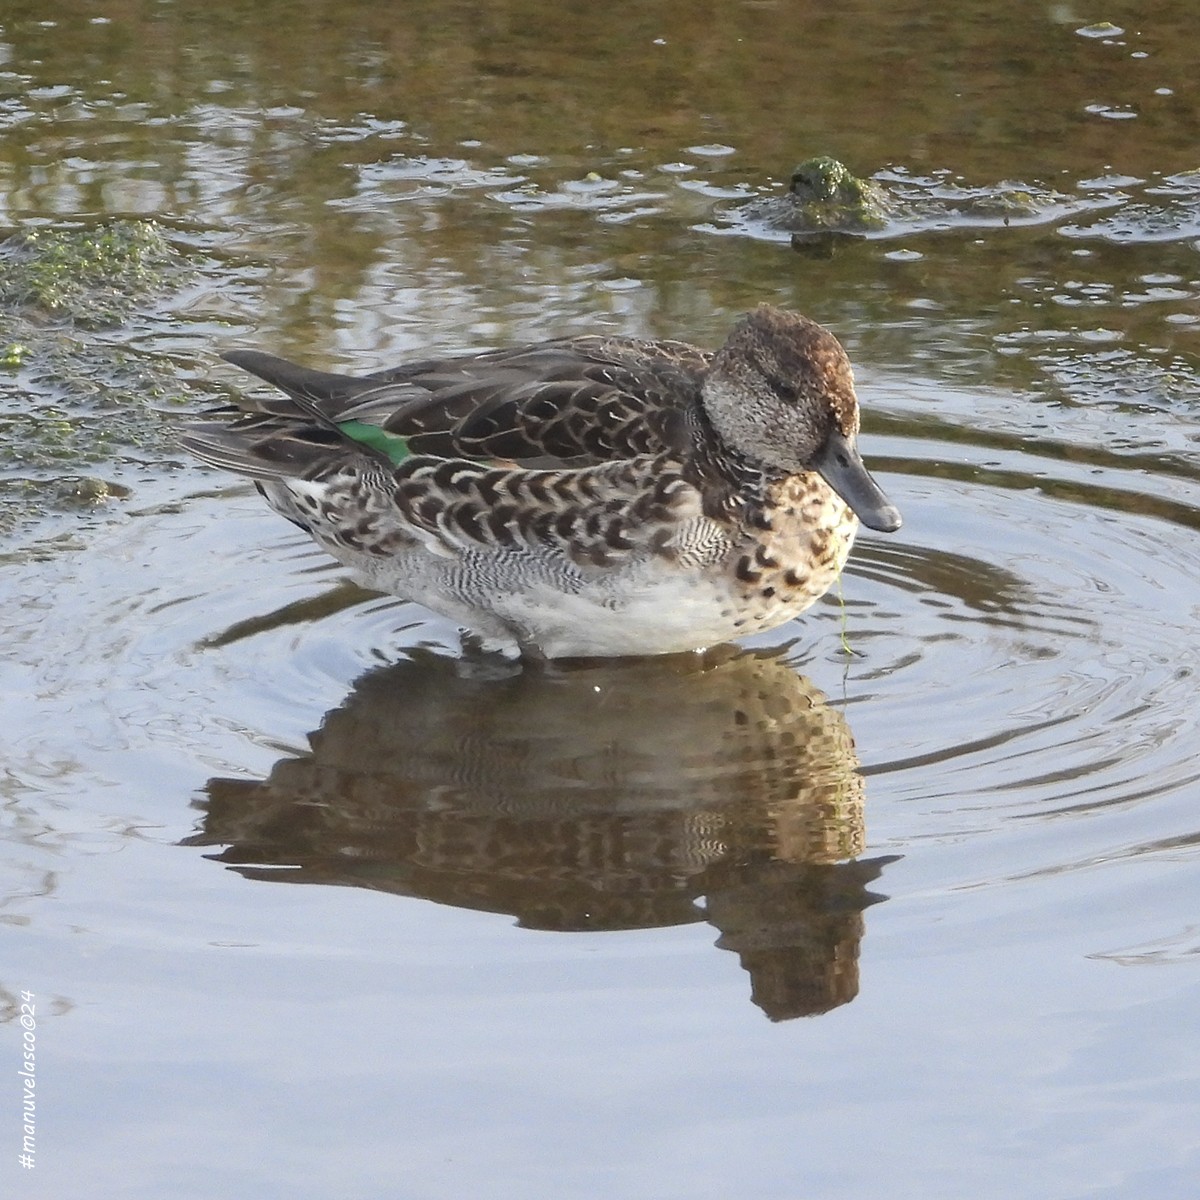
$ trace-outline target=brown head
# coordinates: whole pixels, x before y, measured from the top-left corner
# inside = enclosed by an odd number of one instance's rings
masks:
[[[722,439],[739,453],[773,470],[791,474],[816,471],[869,527],[890,532],[900,526],[900,516],[868,474],[855,446],[860,419],[852,371],[844,349],[832,334],[805,316],[762,305],[741,319],[714,358],[703,385],[701,399],[711,423]]]

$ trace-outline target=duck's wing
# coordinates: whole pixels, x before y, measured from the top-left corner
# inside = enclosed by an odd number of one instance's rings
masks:
[[[534,468],[580,467],[683,449],[686,433],[683,414],[694,403],[711,354],[683,343],[622,338],[583,337],[459,358],[425,360],[359,378],[316,371],[258,351],[234,351],[225,358],[279,388],[283,395],[244,401],[243,417],[228,423],[218,439],[211,421],[184,439],[190,448],[217,465],[265,478],[284,473],[323,447],[324,453],[345,437],[396,463],[416,454]],[[261,470],[248,471],[247,450]]]

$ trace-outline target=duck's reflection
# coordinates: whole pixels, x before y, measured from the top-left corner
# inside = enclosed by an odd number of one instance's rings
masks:
[[[513,670],[507,677],[482,677],[454,659],[417,651],[407,661],[367,674],[311,738],[311,754],[280,761],[264,782],[214,778],[208,785],[202,830],[189,844],[227,844],[217,858],[253,878],[360,886],[516,916],[525,927],[561,930],[630,929],[708,920],[720,931],[719,946],[736,952],[751,977],[754,1002],[774,1020],[826,1011],[856,996],[863,909],[879,898],[866,890],[888,860],[853,861],[863,848],[863,783],[845,719],[809,682],[776,657],[726,649],[706,655]]]

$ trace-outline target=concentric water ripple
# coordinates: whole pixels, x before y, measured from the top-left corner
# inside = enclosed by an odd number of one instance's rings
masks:
[[[1200,664],[1194,580],[1200,576],[1200,520],[1190,468],[1171,438],[1163,443],[1165,472],[1146,473],[1147,451],[1124,453],[1080,440],[1065,459],[1049,443],[1006,434],[1001,413],[983,415],[996,432],[977,435],[956,422],[950,402],[940,422],[877,417],[892,433],[867,439],[887,490],[902,504],[907,524],[896,537],[863,536],[844,581],[844,612],[833,595],[792,625],[755,639],[752,650],[776,649],[836,707],[843,705],[866,779],[866,849],[888,852],[1009,832],[1018,838],[1004,858],[1004,876],[1134,853],[1192,835],[1176,805],[1179,791],[1197,778],[1190,702]],[[175,773],[265,773],[280,758],[305,752],[311,735],[366,674],[419,648],[452,659],[461,653],[457,628],[414,605],[359,592],[305,540],[288,529],[245,487],[131,517],[101,534],[87,565],[69,555],[32,567],[13,608],[30,730],[59,723],[59,755],[112,779],[114,753],[156,787],[161,759],[174,755]],[[984,863],[958,853],[944,859],[947,883],[993,879]],[[30,783],[54,768],[44,739],[29,739],[43,757],[13,766]],[[1072,413],[1078,429],[1109,432],[1111,412]],[[663,693],[663,721],[692,719]],[[639,678],[639,689],[656,688],[652,670]],[[1136,812],[1136,836],[1124,818]]]
[[[1191,703],[1200,661],[1195,632],[1199,609],[1194,582],[1200,569],[1200,511],[1180,500],[1154,494],[1188,490],[1135,470],[1120,470],[1104,450],[1093,456],[1110,464],[1097,468],[1082,451],[1077,463],[1049,464],[1026,460],[1024,472],[969,466],[970,446],[909,442],[930,456],[897,463],[910,477],[888,488],[906,499],[904,541],[864,543],[852,568],[851,640],[865,660],[850,670],[848,715],[860,742],[881,843],[988,838],[983,861],[958,853],[944,863],[951,882],[994,880],[998,832],[1018,836],[1003,858],[1003,876],[1114,859],[1194,838],[1195,824],[1180,803],[1179,791],[1199,778]],[[940,478],[949,462],[965,460],[954,479]]]

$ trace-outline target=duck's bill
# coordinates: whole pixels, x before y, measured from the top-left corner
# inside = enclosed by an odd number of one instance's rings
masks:
[[[853,442],[836,430],[811,465],[816,470],[868,528],[884,532],[893,532],[901,526],[902,518],[897,508],[890,503],[882,490],[868,472]]]

